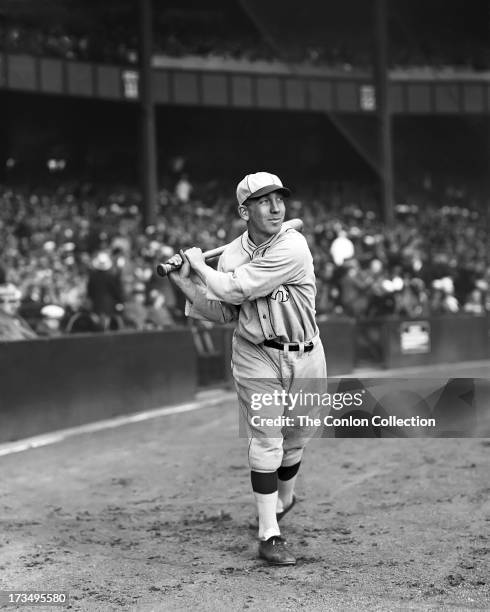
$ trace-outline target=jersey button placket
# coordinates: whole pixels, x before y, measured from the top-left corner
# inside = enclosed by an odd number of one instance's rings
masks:
[[[271,327],[267,314],[258,306],[259,315],[262,320],[263,324],[262,326],[264,335],[268,338],[271,339],[275,336],[273,336],[273,331]]]
[[[267,336],[270,340],[273,337],[269,330],[267,330],[268,334],[267,332]],[[263,320],[267,320],[267,315],[265,314],[263,314],[262,317]]]
[[[269,333],[267,334],[269,339],[272,339],[273,338],[273,334]],[[265,315],[262,315],[262,317],[265,321],[267,319],[267,315],[263,314]]]
[[[272,328],[271,321],[269,315],[269,308],[267,304],[267,300],[263,298],[259,298],[257,301],[257,314],[259,315],[260,323],[262,328],[262,332],[265,338],[269,338],[269,340],[275,337],[274,331]]]
[[[272,333],[272,330],[270,322],[268,319],[267,315],[263,314],[263,319],[267,321],[266,329],[268,338],[271,339],[274,337]]]

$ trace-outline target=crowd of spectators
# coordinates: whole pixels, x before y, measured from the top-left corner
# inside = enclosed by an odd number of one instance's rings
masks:
[[[338,71],[367,70],[372,66],[372,44],[368,35],[361,35],[357,32],[344,32],[331,27],[319,38],[309,39],[298,35],[292,36],[264,37],[254,28],[236,30],[232,27],[190,27],[179,22],[173,28],[171,24],[154,31],[154,54],[174,58],[192,57],[243,60],[251,62],[260,61],[285,61]],[[78,31],[61,23],[42,27],[19,21],[13,22],[0,23],[0,50],[12,53],[23,53],[63,58],[70,60],[89,61],[135,65],[138,60],[138,36],[134,26],[120,24],[106,28],[96,27],[90,30]],[[408,70],[413,69],[484,71],[490,69],[490,52],[487,44],[474,39],[458,40],[455,36],[439,37],[432,32],[422,41],[416,37],[400,42],[396,36],[390,43],[390,63],[392,68]]]
[[[398,219],[392,228],[384,227],[371,213],[364,214],[355,207],[341,220],[316,225],[317,238],[316,244],[324,247],[316,250],[320,283],[318,310],[320,316],[336,312],[359,318],[373,318],[394,315],[405,317],[422,317],[463,312],[481,314],[485,311],[485,300],[490,270],[487,266],[487,245],[486,228],[482,226],[479,214],[456,206],[420,210],[413,206],[398,206]]]
[[[89,184],[63,184],[52,190],[0,186],[0,304],[11,303],[19,317],[41,335],[120,329],[150,330],[165,329],[185,322],[181,297],[175,293],[170,282],[155,275],[156,262],[168,259],[176,250],[198,244],[205,250],[228,242],[245,229],[236,212],[233,186],[217,182],[198,186],[184,173],[174,185],[159,192],[159,211],[154,225],[141,229],[139,192],[126,188],[100,190]],[[484,313],[490,273],[484,202],[480,210],[464,205],[470,197],[464,189],[447,188],[443,199],[428,191],[397,206],[396,223],[386,228],[376,212],[345,201],[325,185],[313,194],[299,189],[288,204],[289,216],[304,219],[306,236],[313,254],[318,282],[317,313],[320,319],[343,314],[365,320],[383,316],[423,317],[433,314]]]
[[[123,26],[116,26],[112,28],[87,30],[83,32],[77,31],[60,23],[42,27],[18,21],[14,23],[0,23],[0,50],[10,53],[60,58],[69,60],[88,61],[122,64],[136,64],[138,57],[137,50],[138,44],[136,35]]]

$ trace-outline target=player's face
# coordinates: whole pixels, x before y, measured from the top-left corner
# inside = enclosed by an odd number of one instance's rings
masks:
[[[280,231],[285,215],[285,203],[282,195],[278,192],[273,192],[255,199],[250,199],[246,207],[246,217],[248,230],[251,237],[255,244],[261,244]]]

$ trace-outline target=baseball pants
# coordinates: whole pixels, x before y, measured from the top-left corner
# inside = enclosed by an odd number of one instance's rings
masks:
[[[313,339],[314,347],[310,352],[280,350],[262,345],[256,345],[234,334],[232,346],[232,371],[237,392],[240,412],[241,426],[246,428],[248,440],[248,458],[250,469],[259,472],[274,472],[281,466],[292,466],[301,461],[304,448],[310,439],[317,433],[318,429],[310,425],[299,426],[297,417],[294,426],[272,426],[254,422],[253,417],[269,418],[286,417],[301,414],[314,418],[320,416],[321,406],[318,402],[298,401],[292,411],[289,399],[279,405],[275,402],[271,405],[263,405],[255,411],[251,405],[257,406],[257,400],[265,395],[284,392],[303,399],[305,394],[321,394],[327,391],[327,370],[324,350],[319,336]]]

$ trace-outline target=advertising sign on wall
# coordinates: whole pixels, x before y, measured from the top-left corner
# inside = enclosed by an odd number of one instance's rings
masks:
[[[430,352],[430,325],[428,321],[409,321],[401,323],[400,334],[401,350],[402,354],[421,354]]]

